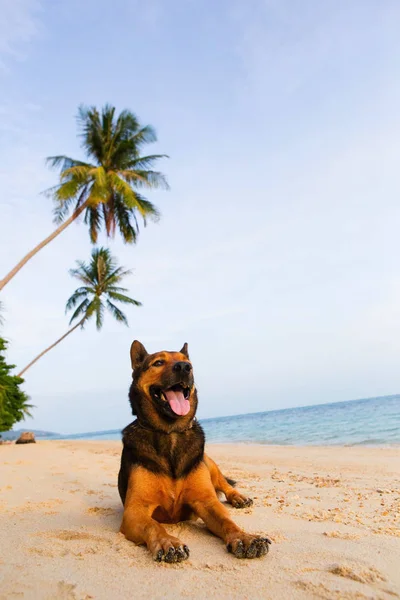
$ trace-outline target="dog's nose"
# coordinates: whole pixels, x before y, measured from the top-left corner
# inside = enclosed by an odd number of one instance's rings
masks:
[[[174,371],[183,373],[185,372],[187,373],[191,371],[192,367],[190,363],[185,361],[178,361],[180,362],[176,362],[173,368]]]

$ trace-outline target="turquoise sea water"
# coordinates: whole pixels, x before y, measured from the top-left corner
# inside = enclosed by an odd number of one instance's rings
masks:
[[[199,420],[205,431],[208,442],[233,442],[287,445],[396,445],[400,444],[400,395],[377,398],[302,407],[234,416]],[[82,439],[115,440],[121,437],[120,431],[114,430],[63,436],[63,439]]]

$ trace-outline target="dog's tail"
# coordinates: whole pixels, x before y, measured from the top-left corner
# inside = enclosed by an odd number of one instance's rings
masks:
[[[237,482],[234,480],[228,477],[225,477],[226,480],[228,484],[232,486],[232,487],[236,487],[235,486]]]

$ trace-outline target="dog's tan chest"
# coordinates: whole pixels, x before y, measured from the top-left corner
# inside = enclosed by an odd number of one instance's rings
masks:
[[[180,521],[189,519],[192,511],[188,505],[184,503],[184,496],[185,489],[182,481],[178,481],[168,478],[164,478],[163,485],[159,487],[158,501],[158,505],[153,514],[153,518],[160,522],[167,523],[177,523]]]

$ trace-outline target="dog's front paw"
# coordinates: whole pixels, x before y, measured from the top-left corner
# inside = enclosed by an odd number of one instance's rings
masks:
[[[189,548],[179,540],[171,537],[172,538],[165,538],[156,542],[151,549],[152,554],[155,561],[159,562],[174,563],[181,562],[189,558]]]
[[[244,496],[238,492],[235,492],[230,496],[229,501],[231,505],[235,508],[239,509],[244,508],[251,506],[252,506],[253,502],[253,500]]]
[[[235,535],[227,544],[227,550],[233,554],[237,558],[247,558],[251,559],[263,556],[267,554],[269,550],[269,545],[273,542],[267,537],[262,537],[241,533]]]

